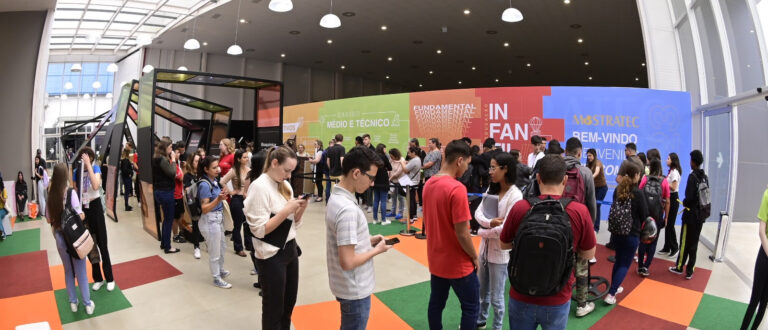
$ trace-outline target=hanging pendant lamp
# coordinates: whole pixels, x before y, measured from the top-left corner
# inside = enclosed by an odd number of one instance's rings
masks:
[[[511,0],[510,0],[510,4],[508,8],[503,11],[502,16],[502,20],[506,22],[511,22],[511,23],[523,21],[523,14],[517,9],[512,7],[512,5]]]
[[[196,14],[193,20],[193,25],[192,34],[191,38],[187,40],[184,44],[184,49],[193,50],[199,49],[200,48],[200,44],[198,40],[196,39],[195,38],[197,16]]]
[[[322,17],[319,23],[320,26],[326,28],[332,29],[337,28],[341,26],[341,23],[339,17],[332,12],[333,8],[333,1],[331,0],[331,3],[330,12]]]
[[[240,55],[244,52],[243,51],[241,47],[237,44],[238,32],[239,29],[240,11],[242,0],[238,0],[237,16],[235,20],[235,37],[234,44],[230,46],[227,50],[227,54],[235,56]]]
[[[292,10],[293,8],[293,4],[291,0],[271,0],[268,6],[268,7],[271,11],[278,12],[287,12]]]

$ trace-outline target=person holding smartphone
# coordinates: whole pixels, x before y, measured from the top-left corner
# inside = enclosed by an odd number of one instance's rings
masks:
[[[153,180],[154,196],[162,210],[163,216],[163,220],[161,234],[161,248],[166,254],[180,252],[178,248],[171,248],[171,234],[174,217],[175,202],[174,199],[174,181],[176,176],[175,157],[170,141],[160,140],[157,144],[152,162]]]
[[[297,299],[299,272],[299,260],[300,250],[296,241],[296,230],[301,224],[302,217],[307,207],[307,200],[293,198],[293,190],[288,182],[297,164],[297,156],[293,150],[284,146],[277,146],[270,149],[267,155],[263,173],[249,186],[244,204],[245,215],[251,232],[256,239],[253,240],[256,260],[263,295],[262,308],[262,329],[289,329],[291,325],[291,315]]]
[[[342,165],[342,176],[332,193],[333,198],[329,200],[326,212],[326,251],[328,272],[330,280],[330,289],[340,304],[341,316],[341,329],[366,329],[370,310],[371,298],[375,285],[373,257],[388,250],[392,247],[384,240],[382,235],[370,236],[367,218],[363,210],[358,206],[354,193],[362,193],[373,186],[378,168],[383,167],[384,163],[379,156],[367,147],[354,147],[344,157],[345,161]]]

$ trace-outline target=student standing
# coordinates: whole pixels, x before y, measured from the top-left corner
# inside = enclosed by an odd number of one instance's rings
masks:
[[[251,232],[255,236],[254,245],[263,293],[262,310],[262,329],[268,330],[279,329],[289,329],[291,325],[291,316],[297,299],[299,262],[299,249],[295,239],[297,226],[300,226],[307,204],[306,200],[293,198],[292,187],[287,183],[297,163],[297,157],[294,151],[284,146],[271,148],[268,153],[263,174],[249,186],[245,203],[245,213]],[[285,245],[281,244],[285,236]],[[279,236],[267,236],[273,234]]]
[[[768,188],[763,195],[757,217],[760,222],[758,233],[761,244],[756,261],[751,296],[741,327],[742,330],[748,329],[754,314],[754,320],[751,329],[756,330],[760,325],[766,309],[766,304],[768,304],[768,237],[766,236],[768,231]]]
[[[709,180],[703,169],[700,168],[703,163],[704,159],[702,152],[698,150],[693,150],[690,154],[690,164],[692,171],[688,177],[683,205],[685,209],[682,216],[683,226],[681,230],[680,249],[680,253],[677,260],[676,266],[669,268],[670,272],[678,274],[683,274],[683,266],[687,263],[685,271],[685,278],[690,280],[694,274],[699,239],[703,224],[706,220],[706,214],[702,214],[701,208],[707,205],[700,205],[699,186],[700,183],[705,183],[709,187]]]
[[[344,146],[342,145],[343,139],[343,134],[336,134],[335,139],[336,143],[331,147],[327,151],[327,159],[326,164],[329,169],[329,175],[330,181],[329,185],[333,186],[339,180],[342,173],[342,164],[344,156],[346,152]],[[327,204],[327,198],[326,201]]]
[[[616,295],[624,291],[621,285],[632,263],[634,255],[638,248],[642,224],[648,215],[645,195],[637,186],[641,176],[640,168],[635,166],[629,166],[614,193],[609,218],[609,227],[614,241],[616,254],[612,272],[612,277],[610,289],[604,300],[606,304],[612,305],[616,303]]]
[[[661,161],[657,158],[652,158],[650,162],[650,174],[642,178],[639,187],[643,191],[646,198],[649,216],[653,217],[656,223],[657,229],[657,234],[651,243],[647,244],[640,242],[638,252],[638,273],[642,276],[646,277],[650,276],[649,268],[655,254],[659,236],[658,233],[668,224],[670,189],[669,184],[663,175]]]
[[[128,212],[133,210],[129,204],[129,200],[133,193],[132,184],[133,170],[133,165],[130,160],[130,149],[127,147],[123,149],[121,154],[120,165],[120,177],[124,191],[125,211]]]
[[[480,313],[477,323],[479,328],[484,328],[488,319],[490,305],[493,305],[494,313],[494,320],[493,329],[498,330],[502,328],[505,306],[504,292],[508,274],[507,267],[509,260],[509,250],[502,249],[499,238],[506,217],[513,205],[522,199],[522,192],[514,184],[516,177],[516,161],[509,153],[501,152],[494,155],[489,166],[490,184],[486,194],[495,196],[497,211],[496,216],[492,218],[487,217],[484,211],[487,206],[482,204],[488,202],[485,198],[475,212],[475,218],[481,226],[477,234],[482,237],[479,252],[479,265],[478,274],[480,286]]]
[[[323,201],[323,182],[324,166],[324,162],[322,162],[323,150],[323,145],[321,140],[317,139],[314,143],[315,143],[315,149],[314,156],[308,161],[312,164],[314,176],[314,181],[316,185],[317,193],[315,200],[315,202],[319,202]]]
[[[201,159],[200,154],[195,153],[189,161],[185,162],[185,165],[183,181],[184,189],[189,188],[192,184],[197,184],[198,178],[197,170]],[[202,236],[199,227],[199,219],[192,218],[192,230],[188,235],[187,240],[192,243],[194,247],[194,251],[193,255],[195,259],[200,259],[201,255],[199,246]]]
[[[202,211],[199,225],[201,233],[207,243],[209,258],[209,267],[213,280],[213,284],[217,287],[225,289],[229,289],[233,286],[224,279],[230,275],[229,271],[224,269],[224,255],[227,247],[226,238],[224,234],[223,215],[223,207],[222,203],[226,200],[227,194],[215,179],[220,175],[220,169],[218,159],[213,156],[206,156],[199,165],[198,172],[200,179],[198,186],[198,194]]]
[[[406,174],[405,169],[406,163],[402,156],[401,152],[396,148],[392,148],[389,152],[392,161],[391,162],[392,170],[389,175],[389,182],[395,185],[394,193],[392,199],[392,212],[388,216],[394,217],[397,221],[403,219],[403,212],[405,208],[405,189],[399,183],[399,179]]]
[[[44,179],[45,175],[45,166],[44,162],[39,154],[35,159],[35,180],[37,191],[37,199],[39,210],[46,210],[46,196],[47,192]]]
[[[539,135],[535,135],[531,137],[531,143],[533,147],[533,151],[528,156],[527,160],[527,164],[531,169],[535,168],[536,162],[545,156],[546,143]]]
[[[102,184],[100,166],[91,163],[95,160],[95,152],[89,147],[83,147],[78,153],[75,159],[82,161],[81,171],[76,171],[73,179],[78,189],[80,201],[82,201],[83,209],[85,216],[85,220],[90,233],[94,240],[95,245],[97,245],[101,256],[101,265],[97,262],[92,265],[93,289],[95,291],[99,290],[106,282],[108,291],[113,291],[115,287],[108,245],[108,238],[104,214],[104,210],[101,201],[101,193],[100,189]]]
[[[50,186],[50,195],[52,202],[45,211],[47,220],[51,226],[56,243],[57,250],[62,261],[65,273],[65,282],[71,310],[73,313],[77,312],[79,304],[76,291],[75,282],[75,276],[81,293],[82,302],[86,309],[86,314],[93,315],[95,308],[95,303],[90,299],[90,295],[86,265],[87,259],[81,259],[76,256],[72,256],[68,253],[67,244],[61,233],[62,217],[65,207],[70,207],[81,219],[85,219],[85,215],[81,208],[77,194],[68,187],[68,166],[64,163],[59,163],[54,167],[53,174]]]
[[[323,165],[323,173],[325,180],[325,199],[326,205],[328,199],[330,196],[331,190],[330,169],[328,163],[328,153],[330,149],[336,145],[335,139],[331,139],[328,144],[328,148],[323,151],[322,154],[321,162]]]
[[[152,161],[153,181],[154,197],[162,211],[163,219],[161,233],[161,248],[167,254],[180,252],[178,248],[171,248],[171,234],[174,215],[175,204],[174,197],[174,181],[176,174],[176,170],[174,166],[176,156],[172,149],[171,143],[161,139],[157,143]]]
[[[378,144],[375,150],[375,154],[379,157],[383,165],[378,168],[375,180],[375,184],[369,190],[373,192],[373,219],[374,223],[379,223],[378,218],[379,209],[380,211],[382,225],[387,225],[391,223],[386,217],[387,196],[389,191],[389,176],[388,171],[392,171],[392,167],[386,154],[386,148],[384,144]]]
[[[679,203],[679,187],[682,171],[678,155],[674,152],[669,154],[666,163],[669,169],[667,178],[670,188],[670,205],[668,219],[665,229],[665,243],[660,253],[668,253],[672,258],[678,253],[679,248],[675,226],[678,213]]]
[[[608,188],[606,179],[604,166],[600,159],[599,160],[595,149],[589,149],[587,152],[587,166],[592,172],[595,188],[595,194],[597,203],[595,211],[596,213],[596,220],[594,224],[594,228],[595,232],[599,232],[600,225],[602,204],[598,202],[603,202],[607,194]]]
[[[234,157],[235,145],[233,140],[225,138],[220,141],[219,146],[219,152],[220,150],[219,159],[219,165],[221,169],[221,176],[225,175],[229,172],[233,165],[234,161]]]
[[[416,220],[417,212],[417,193],[420,188],[421,174],[421,169],[422,163],[419,154],[424,151],[417,146],[410,146],[408,152],[410,159],[406,165],[405,169],[413,184],[411,189],[409,218],[412,223]]]
[[[247,178],[249,163],[248,155],[243,150],[239,149],[234,154],[234,162],[231,171],[224,176],[221,181],[221,186],[226,186],[231,180],[233,189],[230,201],[230,207],[233,220],[233,226],[232,237],[234,249],[236,254],[242,257],[246,257],[247,255],[244,250],[243,243],[245,244],[245,249],[252,250],[252,243],[245,231],[247,231],[245,219],[245,215],[243,211],[246,193],[245,186]],[[241,228],[245,237],[244,243],[241,234]]]
[[[437,174],[441,169],[442,158],[442,154],[440,148],[440,141],[436,138],[430,138],[428,144],[429,151],[424,159],[422,168],[424,171],[425,183],[433,176]]]
[[[565,162],[560,155],[550,154],[537,161],[538,171],[535,178],[538,183],[540,195],[517,202],[512,208],[506,218],[500,237],[501,247],[505,249],[512,249],[516,242],[533,237],[536,233],[528,229],[530,223],[553,220],[552,224],[560,224],[551,228],[557,231],[558,235],[568,235],[572,240],[573,247],[564,247],[560,249],[549,249],[545,255],[547,263],[541,263],[541,254],[534,254],[531,245],[523,244],[516,247],[512,252],[516,259],[510,258],[510,266],[520,270],[510,274],[510,278],[522,284],[521,288],[528,287],[532,277],[539,287],[553,287],[547,296],[531,296],[528,291],[519,291],[513,286],[510,291],[509,308],[510,329],[535,329],[539,324],[545,329],[566,329],[575,279],[573,275],[573,267],[565,267],[560,263],[552,262],[561,256],[575,258],[566,254],[575,253],[580,258],[588,260],[594,256],[596,241],[589,212],[584,204],[571,202],[570,199],[561,200],[567,179]],[[542,283],[538,280],[541,274],[537,270],[522,265],[537,264],[548,272],[563,271],[559,276],[554,276],[552,282]]]
[[[461,329],[475,329],[479,311],[479,284],[477,273],[479,267],[477,254],[471,240],[468,223],[471,218],[466,187],[457,180],[466,171],[471,160],[470,147],[462,140],[453,140],[447,146],[445,152],[445,162],[425,185],[423,194],[424,200],[423,212],[427,236],[427,250],[431,280],[431,293],[428,308],[428,321],[431,329],[442,329],[442,315],[451,287],[458,298],[462,308]],[[440,152],[437,148],[435,139],[430,139],[432,156]],[[427,159],[433,159],[431,168],[439,165],[433,156]]]
[[[172,230],[174,234],[173,241],[177,243],[186,243],[186,239],[181,234],[179,230],[185,230],[189,229],[183,220],[183,216],[185,211],[183,189],[183,178],[184,174],[180,162],[179,158],[185,154],[183,153],[184,147],[183,142],[177,142],[173,147],[176,158],[176,161],[172,164],[176,170],[174,181],[174,221]]]
[[[363,192],[374,185],[374,178],[380,167],[385,166],[379,156],[366,147],[355,147],[346,154],[343,166],[343,176],[332,192],[334,198],[329,202],[326,212],[326,255],[330,288],[340,305],[342,330],[362,330],[366,329],[371,303],[371,298],[375,285],[375,277],[373,257],[389,250],[392,246],[386,245],[383,235],[370,236],[367,220],[364,212],[358,206],[353,192]]]
[[[28,197],[28,191],[27,184],[24,178],[22,171],[19,171],[17,175],[17,180],[15,184],[15,191],[16,209],[19,220],[23,220],[23,214],[26,208],[26,204]]]

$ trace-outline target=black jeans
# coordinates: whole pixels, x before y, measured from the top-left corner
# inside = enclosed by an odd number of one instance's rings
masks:
[[[317,189],[317,196],[319,197],[323,197],[323,173],[320,171],[316,171],[314,174],[316,187]]]
[[[679,196],[678,192],[672,192],[670,196],[670,206],[668,218],[668,222],[665,228],[665,242],[662,251],[677,251],[679,247],[678,244],[676,231],[675,224],[678,212],[679,204],[678,200]]]
[[[243,235],[245,236],[245,250],[253,250],[252,242],[246,233],[250,230],[247,226],[246,219],[244,213],[244,197],[241,195],[235,195],[231,197],[230,205],[231,213],[233,220],[233,230],[232,239],[235,252],[239,252],[243,250]],[[241,236],[241,228],[244,232]]]
[[[700,235],[703,225],[703,221],[699,221],[697,218],[692,220],[684,220],[682,229],[681,230],[681,238],[680,240],[681,244],[680,253],[677,260],[677,269],[682,270],[687,261],[686,274],[690,275],[694,273]]]
[[[101,255],[101,266],[98,262],[92,265],[92,275],[94,282],[101,282],[105,280],[112,283],[114,280],[112,272],[112,267],[107,242],[108,241],[103,208],[100,199],[97,198],[89,203],[87,208],[83,209],[90,234],[93,238],[95,244],[98,248]],[[102,276],[103,269],[103,278]]]
[[[752,319],[753,314],[757,308],[757,310],[752,327],[753,330],[757,329],[761,322],[765,312],[768,301],[768,257],[761,245],[757,256],[753,280],[753,284],[751,296],[741,327],[742,330],[747,330]]]
[[[291,240],[275,255],[267,259],[257,259],[257,263],[259,272],[259,281],[261,284],[263,296],[262,301],[262,330],[289,330],[291,325],[291,318],[297,297],[298,285],[299,265],[297,245],[295,240]]]
[[[25,209],[26,208],[27,198],[18,199],[18,197],[17,196],[16,203],[16,207],[17,215],[20,218],[21,215]]]
[[[124,188],[124,200],[125,208],[126,210],[130,208],[129,201],[130,198],[133,192],[132,185],[132,177],[130,176],[121,176],[122,181]]]
[[[416,186],[412,186],[410,190],[410,191],[409,218],[412,219],[416,218],[417,214],[417,200],[416,202],[417,197],[418,189]]]

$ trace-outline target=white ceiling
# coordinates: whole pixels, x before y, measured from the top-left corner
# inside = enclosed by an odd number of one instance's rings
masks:
[[[234,41],[235,25],[239,26],[239,43],[245,51],[244,56],[258,59],[336,71],[344,64],[346,73],[382,81],[389,75],[391,81],[413,90],[473,87],[528,85],[552,85],[647,86],[643,40],[636,2],[632,0],[573,0],[567,5],[561,0],[513,0],[512,5],[521,10],[525,18],[521,23],[501,22],[501,13],[510,3],[505,0],[335,0],[333,11],[341,18],[342,26],[333,30],[320,27],[317,22],[329,11],[330,0],[294,0],[294,9],[286,14],[267,10],[268,0],[243,0],[240,17],[248,20],[249,24],[236,24],[238,0],[234,0],[198,16],[195,34],[198,40],[209,43],[204,48],[206,52],[223,54]],[[150,47],[181,50],[184,42],[191,35],[193,20],[164,32]],[[344,16],[344,12],[353,12],[355,16]],[[381,25],[387,25],[387,31],[381,31]],[[463,13],[466,8],[472,12],[468,15]],[[441,55],[436,54],[437,49],[443,50]]]

